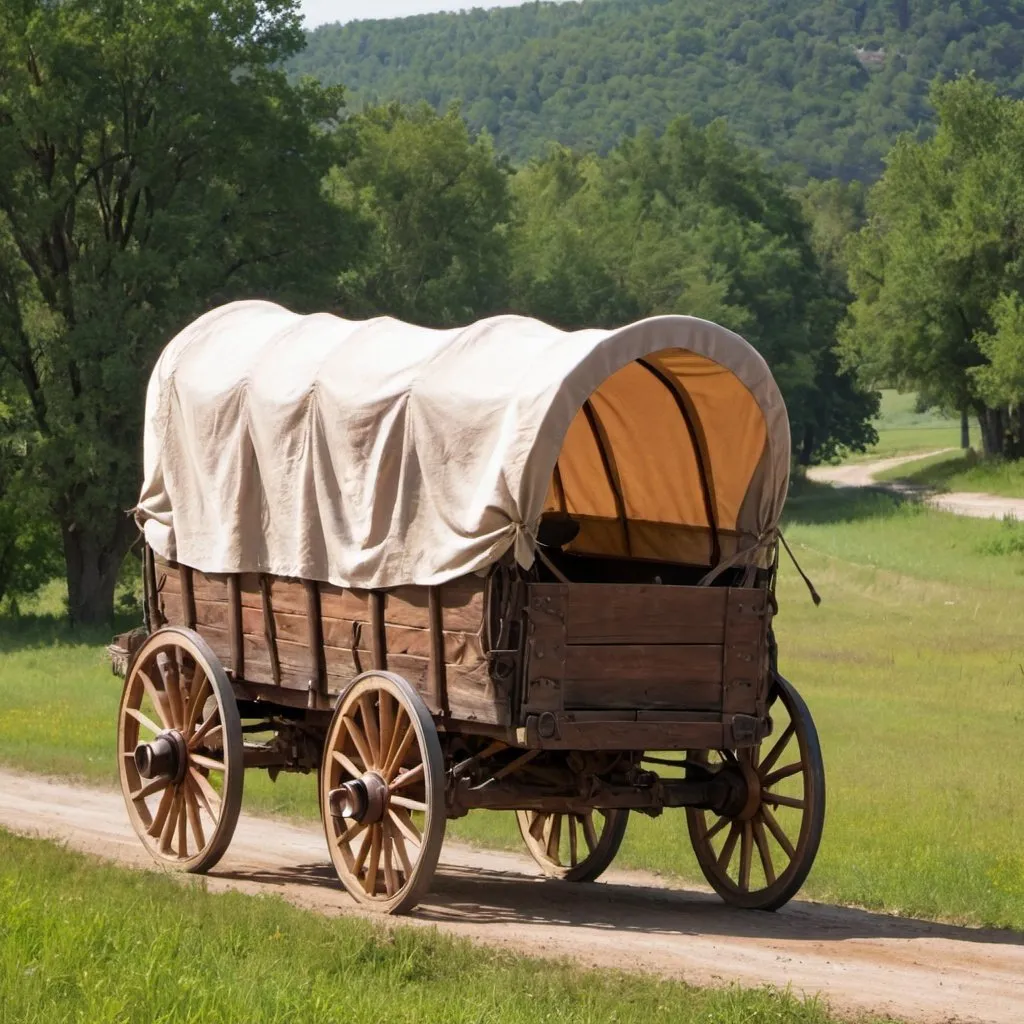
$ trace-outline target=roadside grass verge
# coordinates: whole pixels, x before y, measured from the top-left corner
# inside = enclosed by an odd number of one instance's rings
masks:
[[[653,1020],[726,1024],[829,1024],[835,1020],[821,1002],[767,989],[697,989],[683,984],[607,972],[587,972],[562,964],[487,951],[423,928],[386,928],[357,918],[328,919],[298,910],[276,898],[207,893],[201,885],[109,866],[38,840],[20,839],[0,830],[0,1024],[58,1024],[69,1020],[105,1024],[284,1022],[367,1024],[414,1022],[485,1024],[534,1024],[539,1021],[648,1023]]]
[[[786,536],[825,599],[816,609],[784,556],[780,582],[780,614],[776,620],[781,669],[807,699],[822,738],[828,784],[828,811],[822,848],[803,892],[813,898],[962,923],[1024,928],[1024,776],[1019,763],[1020,734],[1024,726],[1024,525],[960,518],[882,495],[801,483],[788,505]],[[0,620],[0,762],[115,786],[114,737],[119,681],[110,674],[99,635],[79,636],[39,610],[34,618]],[[667,811],[657,820],[634,813],[616,867],[633,867],[701,882],[681,811]],[[272,785],[265,773],[247,773],[244,806],[250,812],[317,818],[313,777],[282,776]],[[512,813],[476,812],[449,825],[449,836],[492,846],[522,849]]]
[[[973,451],[956,450],[937,454],[883,471],[875,476],[878,481],[898,481],[940,492],[978,492],[1017,498],[1024,497],[1024,462],[995,459],[982,459]]]

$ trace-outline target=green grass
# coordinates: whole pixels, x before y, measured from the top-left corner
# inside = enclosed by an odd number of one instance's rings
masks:
[[[1019,752],[1024,720],[1024,525],[953,517],[882,495],[804,484],[789,503],[787,536],[824,598],[817,609],[787,562],[782,566],[778,628],[782,670],[807,698],[821,734],[828,776],[829,809],[822,849],[804,892],[816,898],[959,922],[1024,928],[1024,781]],[[69,773],[106,785],[114,785],[113,744],[119,682],[109,671],[98,635],[73,635],[54,618],[38,616],[0,622],[0,760],[36,771]],[[670,810],[657,820],[634,814],[617,864],[699,881],[682,812]],[[245,800],[248,810],[315,817],[313,779],[284,775],[273,785],[262,773],[248,773]],[[522,847],[511,813],[479,812],[451,824],[449,835],[500,846]]]
[[[1017,498],[1024,497],[1024,461],[982,460],[971,450],[965,452],[958,450],[938,454],[901,465],[877,474],[876,479],[903,482],[940,492],[971,492],[992,494]]]
[[[853,456],[851,461],[875,460],[923,451],[933,451],[960,446],[960,421],[933,410],[922,413],[916,411],[916,395],[899,393],[891,389],[884,389],[882,395],[880,413],[874,424],[879,434],[879,443],[866,452]],[[977,442],[979,437],[977,421],[971,420],[972,441]]]
[[[104,865],[37,840],[19,839],[0,830],[0,1024],[165,1024],[169,1022],[220,1024],[283,1022],[366,1024],[416,1022],[480,1024],[534,1022],[713,1022],[728,1024],[826,1024],[834,1020],[821,1003],[770,990],[698,990],[687,985],[607,972],[585,972],[571,967],[482,950],[426,929],[387,929],[356,918],[327,919],[295,909],[276,898],[207,893],[201,886]]]

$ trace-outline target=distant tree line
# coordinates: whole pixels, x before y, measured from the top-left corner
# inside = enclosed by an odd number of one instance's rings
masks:
[[[457,100],[473,130],[488,129],[499,150],[518,162],[544,155],[551,140],[574,149],[606,153],[646,126],[660,134],[676,116],[687,115],[699,126],[724,116],[737,137],[789,172],[813,177],[870,180],[877,176],[889,147],[902,132],[927,137],[934,121],[927,90],[936,77],[948,80],[972,70],[1007,95],[1024,97],[1024,9],[1017,0],[601,0],[581,3],[530,3],[519,7],[322,26],[309,34],[307,47],[288,62],[291,72],[347,86],[352,109],[391,101],[428,102],[440,111]]]
[[[0,595],[26,593],[64,566],[72,620],[86,624],[110,618],[118,573],[137,534],[129,515],[139,491],[144,392],[156,355],[171,336],[206,309],[239,296],[265,295],[301,311],[329,310],[352,319],[384,314],[431,326],[452,326],[508,310],[533,315],[565,328],[619,325],[648,315],[678,312],[711,318],[743,334],[766,356],[786,395],[798,461],[806,464],[871,444],[878,382],[895,381],[922,388],[937,403],[988,410],[1012,434],[1024,372],[1024,304],[1017,286],[1023,208],[1018,211],[1020,105],[969,79],[935,93],[942,125],[932,141],[900,141],[876,189],[829,180],[794,188],[719,121],[702,127],[687,116],[623,139],[603,155],[553,145],[517,170],[455,110],[393,104],[348,112],[340,87],[288,79],[282,67],[304,44],[292,0],[15,0],[0,9]]]

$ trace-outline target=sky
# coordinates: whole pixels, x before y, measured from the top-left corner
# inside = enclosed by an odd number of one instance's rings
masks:
[[[399,17],[444,11],[455,11],[477,7],[491,8],[502,6],[518,6],[527,0],[299,0],[307,29],[330,22]]]

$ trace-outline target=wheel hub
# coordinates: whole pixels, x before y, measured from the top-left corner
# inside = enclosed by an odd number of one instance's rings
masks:
[[[136,768],[142,778],[148,779],[167,778],[177,784],[183,780],[188,764],[188,752],[185,740],[181,733],[176,730],[167,730],[162,732],[150,743],[142,743],[136,746],[133,756]]]
[[[725,786],[725,793],[712,809],[718,814],[734,820],[744,821],[752,819],[756,814],[761,804],[761,782],[757,771],[746,761],[734,762],[723,765],[716,774],[716,782]]]
[[[331,790],[328,795],[328,808],[333,817],[352,819],[356,821],[371,824],[379,821],[383,818],[387,800],[388,787],[381,776],[375,772],[369,772],[360,778],[343,784],[339,787]]]

